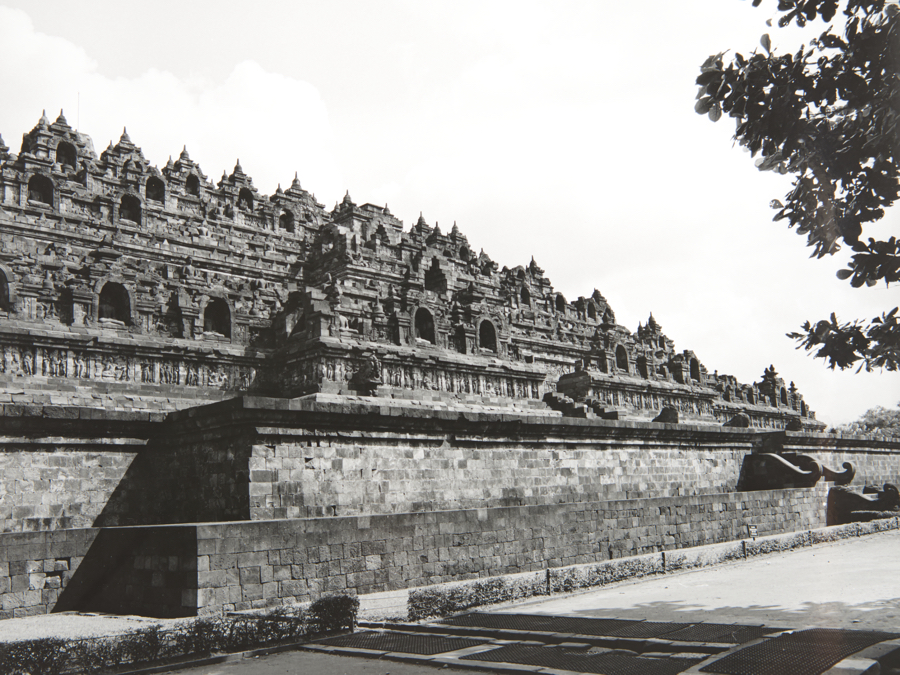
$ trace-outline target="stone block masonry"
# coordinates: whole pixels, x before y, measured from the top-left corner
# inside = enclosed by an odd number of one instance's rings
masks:
[[[823,506],[827,491],[815,489],[583,503],[294,520],[207,524],[197,527],[198,583],[198,612],[207,613],[271,606],[309,600],[329,592],[348,591],[362,594],[565,566],[738,539],[746,535],[746,524],[757,524],[761,535],[825,526]]]
[[[165,417],[160,413],[113,411],[73,407],[0,404],[0,532],[39,531],[91,527],[144,447],[148,438]]]
[[[400,403],[328,402],[315,397],[293,400],[244,397],[153,419],[151,414],[69,409],[64,417],[51,408],[10,409],[0,420],[7,505],[38,487],[47,500],[36,506],[63,506],[59,516],[9,511],[6,527],[17,531],[0,534],[0,608],[8,617],[64,609],[176,616],[294,603],[339,590],[368,593],[597,562],[739,539],[753,523],[760,535],[809,530],[825,525],[826,487],[737,492],[741,463],[748,453],[804,443],[830,465],[829,454],[837,452],[855,464],[859,481],[896,474],[897,444],[854,439],[793,435],[738,429],[452,410],[419,410]]]
[[[559,503],[705,495],[739,490],[744,458],[751,452],[777,451],[786,433],[744,429],[552,417],[523,412],[517,414],[451,410],[418,410],[394,401],[327,402],[313,396],[290,400],[246,397],[173,414],[127,473],[95,525],[114,525],[320,517],[521,506]],[[858,483],[897,475],[900,444],[852,439],[842,444],[841,455],[857,467]],[[831,447],[812,447],[830,466]],[[818,438],[809,434],[791,434],[789,441]]]
[[[820,488],[649,499],[571,503],[364,516],[72,530],[0,535],[0,600],[6,617],[65,610],[176,616],[278,606],[314,599],[326,593],[345,591],[362,594],[556,568],[740,539],[752,522],[762,535],[823,527],[826,489]]]
[[[28,616],[47,613],[56,607],[62,591],[68,584],[95,540],[98,529],[70,529],[41,532],[9,533],[0,534],[0,619]]]

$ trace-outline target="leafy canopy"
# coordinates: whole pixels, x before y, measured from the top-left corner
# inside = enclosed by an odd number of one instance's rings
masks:
[[[900,403],[893,410],[879,406],[869,410],[857,420],[849,424],[837,427],[838,431],[860,435],[876,435],[900,438]]]
[[[855,252],[848,266],[836,275],[857,287],[900,281],[900,242],[894,235],[885,240],[863,239],[863,227],[884,217],[886,209],[900,197],[900,124],[900,6],[886,0],[778,0],[779,27],[794,23],[802,28],[819,19],[830,24],[841,9],[845,21],[841,32],[831,25],[795,53],[777,54],[767,33],[760,40],[763,50],[745,56],[737,52],[727,64],[722,53],[711,56],[702,64],[695,110],[717,122],[724,113],[736,119],[735,140],[751,152],[759,169],[794,175],[792,188],[783,201],[772,200],[776,221],[784,220],[806,238],[817,259],[837,252],[843,243]],[[802,332],[788,334],[807,350],[818,349],[814,356],[828,360],[829,367],[848,368],[860,361],[860,367],[900,370],[900,331],[896,308],[866,323],[858,321],[840,323],[833,313],[829,320],[803,324]],[[754,8],[763,0],[753,0]]]

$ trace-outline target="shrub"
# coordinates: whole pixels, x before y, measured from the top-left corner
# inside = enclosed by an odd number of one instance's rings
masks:
[[[294,608],[284,608],[262,616],[256,615],[222,618],[203,618],[187,621],[169,630],[161,630],[159,625],[114,637],[92,638],[68,642],[60,639],[44,639],[0,644],[0,675],[54,675],[74,671],[91,675],[121,666],[151,663],[171,658],[207,655],[212,653],[242,651],[270,644],[299,639],[310,631],[311,623],[307,614]],[[359,604],[357,597],[338,596],[321,599],[314,624],[325,630],[354,625]]]
[[[64,640],[53,638],[40,639],[9,643],[0,645],[0,672],[12,675],[57,675],[62,672],[67,661],[66,644]]]
[[[359,600],[357,596],[340,594],[321,598],[313,603],[309,609],[311,627],[319,631],[339,630],[346,627],[351,630],[355,629],[359,605]]]
[[[409,621],[414,621],[434,616],[444,616],[479,606],[546,594],[547,590],[546,576],[542,573],[536,573],[517,578],[492,578],[466,582],[450,587],[436,587],[413,590],[409,592],[407,608]]]

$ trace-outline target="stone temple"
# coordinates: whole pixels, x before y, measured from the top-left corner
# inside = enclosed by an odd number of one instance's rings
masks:
[[[259,194],[239,163],[215,185],[185,151],[159,171],[125,133],[97,157],[90,138],[72,129],[62,114],[51,124],[45,116],[25,137],[18,156],[0,145],[3,252],[0,304],[4,313],[0,370],[12,403],[42,401],[115,410],[172,411],[249,392],[292,398],[309,394],[354,394],[432,402],[463,402],[505,408],[545,407],[544,394],[556,391],[590,402],[585,412],[609,419],[651,420],[664,406],[676,409],[682,421],[719,425],[742,412],[755,428],[818,427],[798,390],[767,369],[759,383],[744,384],[709,371],[691,350],[679,351],[652,316],[634,332],[618,324],[611,306],[598,291],[570,302],[555,290],[537,263],[502,270],[485,252],[475,253],[455,224],[446,235],[421,217],[409,231],[386,207],[354,204],[349,194],[329,212],[298,181],[268,197]]]
[[[564,566],[739,538],[750,517],[767,533],[824,525],[827,482],[897,480],[899,449],[889,442],[826,436],[798,390],[768,366],[757,383],[742,383],[707,367],[692,350],[679,350],[652,316],[634,332],[620,324],[600,291],[571,300],[558,293],[535,261],[510,269],[473,250],[455,223],[446,233],[422,217],[409,229],[384,206],[356,205],[348,194],[329,211],[294,178],[289,188],[262,196],[239,165],[213,183],[185,150],[159,170],[124,133],[97,156],[90,137],[72,128],[61,113],[53,123],[44,115],[13,154],[0,137],[0,526],[0,617],[68,609],[183,615],[287,604],[339,589],[364,594]],[[824,469],[848,460],[852,470]]]

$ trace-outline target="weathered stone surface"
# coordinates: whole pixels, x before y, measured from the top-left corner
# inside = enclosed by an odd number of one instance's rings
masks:
[[[674,408],[668,406],[663,408],[658,416],[653,419],[653,422],[672,424],[677,424],[679,420],[678,411]]]
[[[163,411],[194,406],[250,391],[293,397],[310,393],[359,394],[437,402],[477,397],[488,405],[540,408],[543,395],[557,386],[565,394],[575,382],[565,379],[576,363],[587,391],[570,394],[580,403],[587,394],[611,410],[604,417],[651,419],[664,405],[678,409],[683,419],[720,424],[737,409],[746,410],[757,427],[782,428],[793,418],[809,429],[818,426],[799,393],[767,368],[760,382],[749,385],[708,371],[690,349],[678,352],[652,316],[633,333],[620,324],[599,290],[570,302],[557,292],[536,263],[501,269],[485,252],[476,254],[455,224],[447,234],[421,217],[409,230],[385,207],[355,204],[349,195],[329,211],[295,181],[268,197],[259,194],[239,163],[214,184],[184,150],[161,170],[151,164],[126,133],[97,156],[89,137],[73,129],[62,114],[52,123],[45,117],[24,137],[20,153],[0,156],[0,241],[9,253],[0,267],[0,403],[42,407],[53,416],[70,417],[73,405],[121,411]]]
[[[738,413],[722,426],[738,428],[747,428],[751,427],[751,421],[749,417],[746,413]]]

